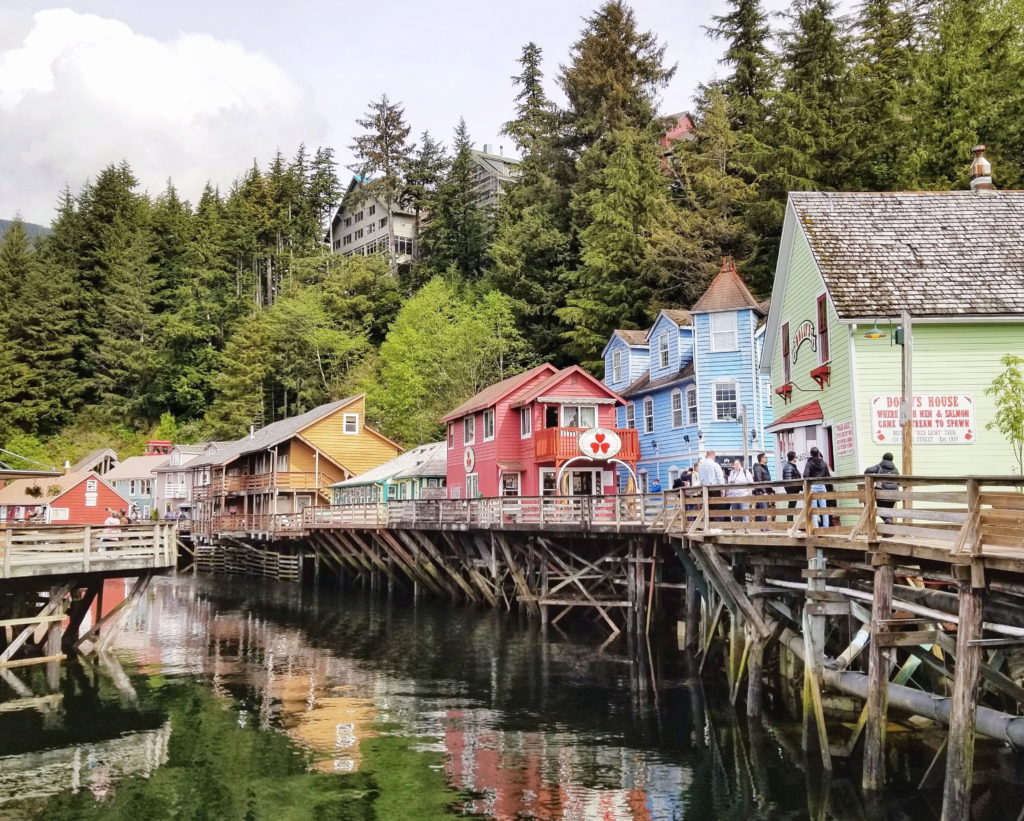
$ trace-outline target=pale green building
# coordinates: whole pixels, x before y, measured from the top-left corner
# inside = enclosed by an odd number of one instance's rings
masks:
[[[902,471],[899,402],[902,386],[902,352],[897,331],[902,310],[911,312],[915,441],[913,449],[915,475],[1008,474],[1018,470],[1008,444],[998,430],[985,428],[994,417],[994,399],[984,392],[1003,368],[999,360],[1007,353],[1024,354],[1024,191],[981,191],[886,193],[791,192],[787,206],[762,360],[772,376],[774,422],[766,430],[777,437],[780,452],[796,451],[802,464],[812,446],[821,448],[836,475],[852,475],[878,462],[882,452],[891,451]]]

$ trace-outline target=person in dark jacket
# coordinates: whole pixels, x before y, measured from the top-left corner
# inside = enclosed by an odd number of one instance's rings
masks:
[[[812,447],[809,458],[804,469],[803,478],[811,480],[810,489],[812,493],[824,493],[827,489],[826,483],[822,480],[830,476],[830,471],[818,447]],[[820,528],[825,526],[827,519],[826,515],[814,515],[814,527]],[[827,508],[826,499],[815,499],[811,501],[813,507]]]
[[[783,481],[788,481],[799,480],[802,478],[800,470],[797,464],[797,455],[795,451],[789,451],[786,455],[787,461],[783,467],[782,476]],[[787,484],[784,489],[787,494],[795,495],[802,493],[802,485],[798,484]],[[791,499],[788,503],[788,508],[792,509],[796,507],[798,503],[798,499]],[[793,516],[791,514],[787,516],[787,521],[793,521]]]
[[[753,479],[754,483],[770,482],[772,479],[767,463],[767,455],[763,452],[758,454],[752,470]],[[773,488],[767,488],[759,487],[753,490],[754,495],[763,495],[772,492]],[[765,509],[769,507],[768,502],[756,502],[756,509]],[[767,521],[767,516],[755,516],[755,521]]]
[[[893,453],[887,452],[882,455],[881,462],[864,470],[864,474],[885,475],[899,475],[899,471],[893,462]],[[883,490],[897,490],[899,486],[898,482],[885,480],[875,482],[876,489]],[[895,508],[896,500],[890,499],[876,499],[876,507],[890,509]],[[887,516],[880,511],[879,514],[885,524],[892,524],[892,516]]]

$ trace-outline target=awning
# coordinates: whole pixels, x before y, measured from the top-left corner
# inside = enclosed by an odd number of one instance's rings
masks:
[[[821,423],[824,417],[819,401],[814,401],[793,410],[765,427],[765,433],[776,433],[784,430],[808,426]]]
[[[515,461],[498,461],[497,464],[499,470],[510,472],[521,472],[525,470],[525,466],[521,462]]]

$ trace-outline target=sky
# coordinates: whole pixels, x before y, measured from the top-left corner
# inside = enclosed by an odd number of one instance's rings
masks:
[[[382,93],[402,103],[415,136],[425,130],[447,141],[459,117],[464,117],[475,144],[512,153],[510,141],[498,134],[512,113],[514,90],[511,81],[523,43],[534,41],[541,47],[551,96],[560,99],[554,78],[598,0],[520,0],[502,5],[478,0],[392,0],[385,2],[282,0],[75,0],[61,7],[45,0],[0,0],[0,219],[20,214],[27,221],[49,224],[64,186],[75,192],[106,165],[127,160],[147,192],[157,195],[171,178],[180,194],[194,202],[206,181],[226,189],[254,160],[264,166],[278,149],[291,157],[299,145],[334,147],[344,179],[357,120]],[[709,39],[702,28],[726,8],[726,0],[633,0],[640,27],[656,32],[678,72],[660,100],[663,114],[689,109],[695,87],[720,73],[721,43]],[[767,0],[767,9],[784,9],[785,0]]]

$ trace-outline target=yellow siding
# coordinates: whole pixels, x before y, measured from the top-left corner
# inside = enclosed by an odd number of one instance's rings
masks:
[[[363,397],[358,397],[353,402],[330,415],[308,426],[300,432],[302,437],[356,475],[375,467],[393,458],[401,452],[400,448],[374,432],[365,428],[365,405]],[[346,434],[343,430],[343,420],[346,413],[357,413],[359,418],[358,434]],[[328,473],[326,466],[322,460],[321,471]]]
[[[299,440],[293,440],[291,446],[290,455],[289,470],[295,472],[314,472],[317,467],[317,462],[314,449],[305,443]]]

